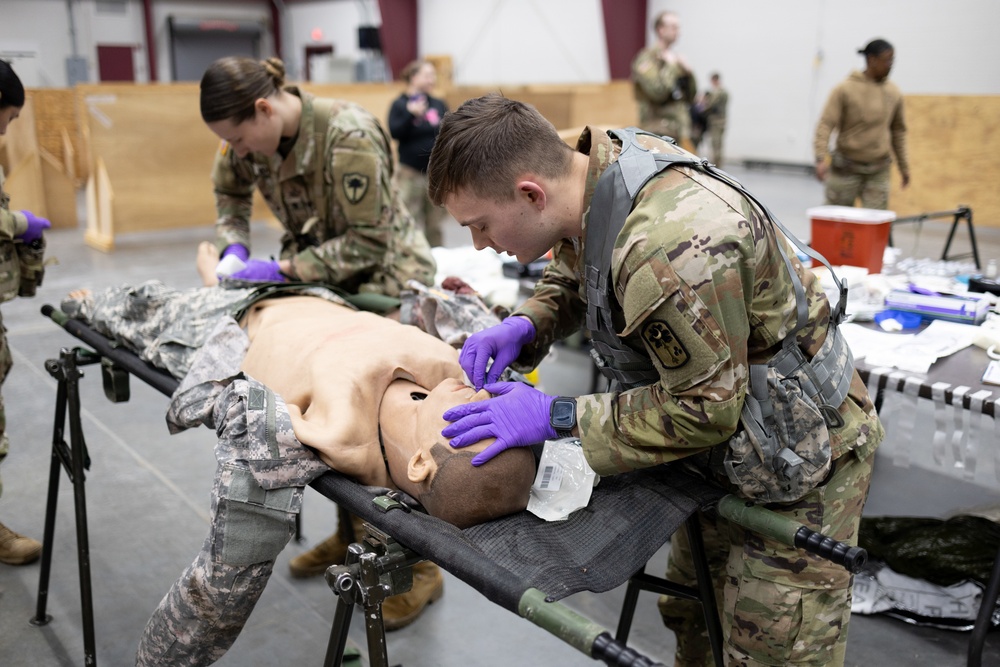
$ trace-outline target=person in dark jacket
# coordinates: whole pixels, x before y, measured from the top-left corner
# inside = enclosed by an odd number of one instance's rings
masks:
[[[426,174],[430,155],[443,117],[447,110],[445,102],[429,94],[436,84],[436,69],[432,63],[420,59],[408,64],[401,72],[401,77],[407,84],[407,90],[393,102],[389,112],[389,127],[391,136],[398,141],[399,166],[397,183],[401,198],[413,217],[419,229],[423,231],[432,247],[442,245],[441,221],[445,214],[444,209],[431,203],[427,195]]]

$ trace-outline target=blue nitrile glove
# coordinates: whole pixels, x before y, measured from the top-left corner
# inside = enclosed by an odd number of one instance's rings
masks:
[[[471,335],[464,343],[459,359],[460,364],[478,392],[485,384],[498,382],[501,373],[519,356],[522,346],[534,340],[536,334],[534,326],[530,319],[520,316],[513,316],[505,319],[500,324]],[[487,374],[487,365],[490,359],[494,360]]]
[[[459,405],[446,411],[443,416],[445,420],[453,422],[442,430],[442,435],[449,438],[451,447],[464,447],[491,437],[497,440],[472,459],[472,466],[481,465],[508,448],[534,445],[549,439],[558,437],[550,422],[551,403],[556,399],[520,382],[501,382],[486,385],[485,389],[495,397],[485,401],[475,402]]]
[[[245,246],[241,244],[230,244],[221,252],[220,260],[230,255],[234,255],[239,258],[242,262],[246,263],[249,257],[249,249]]]
[[[273,282],[283,282],[287,280],[284,275],[280,273],[278,261],[270,260],[249,259],[245,268],[231,275],[229,278],[250,281]]]
[[[41,239],[44,231],[51,228],[51,224],[49,220],[36,216],[31,211],[23,210],[22,212],[26,217],[28,224],[26,231],[21,234],[18,238],[28,243]]]

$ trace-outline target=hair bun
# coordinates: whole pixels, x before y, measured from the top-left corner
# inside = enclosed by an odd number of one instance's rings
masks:
[[[279,89],[285,84],[286,70],[285,65],[281,59],[276,57],[269,57],[261,62],[268,75],[272,78],[276,87]]]

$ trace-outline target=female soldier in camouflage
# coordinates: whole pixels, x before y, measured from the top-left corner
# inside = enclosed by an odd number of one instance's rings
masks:
[[[4,175],[0,167],[0,302],[6,302],[20,296],[33,296],[40,277],[43,231],[50,227],[50,222],[27,211],[9,211],[9,196],[3,191]],[[17,118],[25,102],[25,91],[19,78],[6,61],[0,61],[0,136],[4,135],[10,122]],[[41,544],[36,540],[20,535],[0,523],[0,562],[13,565],[25,564],[37,559],[41,551]],[[12,366],[12,358],[6,339],[6,331],[0,316],[0,384],[4,381]],[[5,431],[6,421],[3,403],[0,396],[0,463],[7,456],[9,444]]]
[[[208,127],[223,140],[212,171],[217,203],[216,246],[222,255],[235,254],[245,261],[250,252],[249,223],[255,186],[285,229],[279,261],[250,260],[240,277],[259,280],[295,279],[332,285],[351,292],[375,292],[395,297],[409,278],[431,285],[435,267],[425,238],[415,229],[413,221],[390,184],[393,172],[389,140],[374,115],[348,101],[320,99],[284,83],[284,64],[274,57],[262,62],[247,58],[229,57],[214,62],[201,80],[201,114]]]
[[[277,57],[259,61],[243,57],[227,57],[212,63],[201,79],[200,113],[207,126],[222,139],[212,175],[217,201],[216,246],[222,257],[233,253],[248,265],[232,277],[268,281],[297,280],[322,283],[354,293],[375,293],[395,297],[410,278],[430,286],[436,269],[425,237],[420,233],[392,185],[393,171],[389,138],[375,117],[358,105],[342,100],[320,99],[285,83],[285,66]],[[416,618],[432,596],[439,595],[444,580],[434,564],[424,563],[415,570],[414,590],[389,600],[384,608],[387,628],[401,627]],[[249,223],[255,186],[285,229],[279,260],[248,260],[250,248]],[[291,574],[302,577],[322,574],[329,565],[341,562],[353,537],[352,520],[341,510],[338,532],[290,562]]]

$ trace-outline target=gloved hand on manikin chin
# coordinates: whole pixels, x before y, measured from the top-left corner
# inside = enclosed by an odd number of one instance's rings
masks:
[[[30,243],[37,240],[41,239],[44,231],[51,228],[51,222],[47,219],[39,217],[24,209],[22,212],[26,218],[28,225],[26,230],[17,237],[26,243]]]
[[[259,282],[286,282],[286,277],[280,272],[278,262],[273,260],[266,260],[250,259],[246,261],[247,267],[233,274],[229,277],[236,279]]]
[[[442,430],[442,435],[451,439],[449,444],[453,447],[464,447],[491,437],[497,440],[471,460],[473,466],[481,465],[508,448],[528,446],[541,443],[548,439],[554,439],[558,436],[550,422],[551,405],[556,397],[545,394],[526,384],[515,382],[501,382],[485,385],[485,389],[495,397],[485,401],[475,402],[459,405],[446,411],[443,416],[445,420],[452,422]]]
[[[459,362],[476,390],[480,390],[488,383],[496,383],[505,369],[518,357],[523,346],[534,340],[536,333],[534,325],[530,319],[522,316],[510,316],[497,325],[471,335],[465,342],[460,353]],[[487,365],[492,358],[493,362],[487,373]]]

